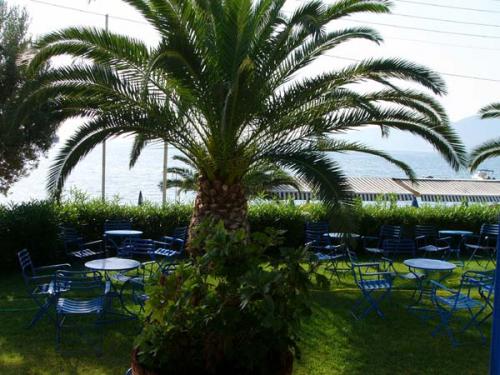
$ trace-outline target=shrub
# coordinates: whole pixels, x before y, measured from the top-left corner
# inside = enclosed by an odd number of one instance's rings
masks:
[[[227,232],[222,221],[218,223],[205,222],[199,227],[193,240],[195,248],[202,249],[204,254],[178,266],[174,273],[162,277],[148,292],[149,298],[146,304],[146,320],[142,331],[136,341],[135,353],[139,364],[156,374],[242,374],[268,375],[290,373],[293,357],[299,353],[297,343],[301,320],[311,314],[309,292],[313,279],[326,286],[327,278],[316,273],[313,267],[303,267],[304,263],[311,263],[306,251],[302,249],[284,249],[279,261],[265,256],[266,248],[279,246],[282,238],[275,229],[267,229],[264,233],[254,232],[249,239],[244,231]]]
[[[46,201],[35,201],[19,204],[0,206],[0,270],[17,270],[16,252],[25,247],[30,249],[40,264],[64,259],[57,236],[59,223],[68,223],[76,227],[88,239],[101,238],[104,221],[108,218],[127,218],[132,220],[134,227],[143,231],[145,237],[156,238],[169,233],[177,226],[188,225],[192,210],[191,205],[181,204],[169,204],[164,207],[152,204],[140,206],[124,205],[114,201],[104,203],[99,200],[90,200],[80,194],[61,204],[57,204]],[[332,231],[353,231],[361,234],[375,235],[382,224],[400,224],[405,226],[406,236],[411,236],[415,224],[431,224],[440,228],[478,231],[482,223],[495,223],[500,212],[500,206],[473,205],[441,206],[423,206],[417,209],[412,207],[392,207],[383,203],[366,206],[358,204],[336,211],[329,215],[324,205],[312,203],[298,206],[288,202],[254,202],[249,205],[249,220],[252,231],[261,231],[269,227],[287,231],[284,245],[288,247],[296,247],[303,244],[304,226],[305,221],[329,220]]]

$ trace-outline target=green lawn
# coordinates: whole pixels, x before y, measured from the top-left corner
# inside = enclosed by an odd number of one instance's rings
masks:
[[[391,298],[382,305],[387,319],[380,319],[374,314],[362,321],[354,321],[349,309],[360,294],[355,288],[350,277],[345,277],[340,284],[333,280],[330,291],[314,291],[314,316],[305,322],[303,339],[301,343],[303,358],[295,362],[295,375],[348,374],[486,374],[488,369],[489,351],[488,346],[482,346],[478,335],[471,332],[459,338],[465,343],[457,349],[452,348],[447,337],[430,337],[436,319],[426,322],[404,309],[412,292],[406,289],[412,284],[399,282]],[[12,276],[1,279],[0,302],[0,375],[27,374],[106,374],[121,375],[128,368],[132,343],[137,327],[130,323],[110,326],[105,331],[104,356],[98,357],[82,348],[77,354],[62,356],[55,352],[55,328],[47,318],[30,331],[26,327],[34,311],[32,303],[27,297],[20,276]],[[448,286],[458,286],[461,269],[446,281]],[[478,268],[477,264],[472,264],[470,268]],[[484,328],[489,333],[489,323]],[[398,263],[397,268],[405,269]]]

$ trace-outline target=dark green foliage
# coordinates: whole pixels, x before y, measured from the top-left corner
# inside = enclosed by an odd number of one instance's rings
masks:
[[[136,140],[131,153],[132,165],[148,143],[163,141],[173,146],[189,160],[204,179],[229,185],[239,184],[256,165],[270,163],[293,172],[326,202],[336,202],[347,198],[348,187],[342,167],[326,156],[326,152],[363,152],[381,157],[401,168],[412,178],[411,168],[387,154],[358,143],[335,140],[336,136],[352,129],[359,130],[371,125],[380,127],[382,134],[388,136],[391,129],[407,131],[426,140],[457,170],[465,161],[465,151],[436,96],[446,93],[445,83],[436,73],[420,65],[397,58],[366,59],[342,68],[331,66],[322,71],[309,69],[321,56],[350,41],[361,40],[380,43],[383,37],[369,27],[345,27],[341,19],[360,13],[389,13],[391,3],[385,0],[307,1],[297,5],[291,13],[286,0],[225,0],[215,1],[181,0],[161,1],[123,0],[139,12],[158,33],[159,43],[150,45],[139,39],[89,27],[72,27],[45,35],[37,42],[38,52],[29,65],[34,72],[50,66],[44,75],[45,83],[27,99],[36,104],[56,96],[64,110],[85,117],[86,121],[66,143],[55,160],[49,174],[48,187],[52,193],[59,194],[68,175],[84,156],[105,139],[125,134],[134,135]],[[50,67],[51,59],[62,55],[74,57],[70,63]]]
[[[20,7],[9,7],[5,1],[0,0],[0,193],[6,193],[12,184],[25,175],[36,165],[41,154],[47,151],[55,140],[55,131],[65,116],[58,110],[54,97],[47,98],[42,102],[26,106],[24,101],[38,84],[39,74],[26,71],[26,61],[30,52],[30,40],[28,36],[28,13]],[[44,68],[39,73],[44,73]]]
[[[17,270],[15,253],[24,247],[29,247],[42,263],[54,260],[64,260],[62,252],[57,240],[57,224],[62,223],[71,223],[89,239],[101,238],[104,221],[108,218],[128,218],[133,220],[133,227],[144,231],[146,237],[157,238],[162,235],[169,234],[176,226],[188,224],[192,211],[192,206],[174,204],[163,207],[157,205],[129,206],[111,202],[103,203],[99,200],[74,199],[59,205],[43,201],[37,201],[16,205],[0,206],[0,269]],[[361,234],[376,234],[381,224],[400,224],[405,226],[405,235],[411,236],[412,227],[417,224],[430,224],[440,228],[478,231],[482,223],[496,223],[500,210],[500,206],[472,205],[428,207],[424,206],[417,209],[410,207],[392,207],[381,204],[370,206],[353,205],[343,210],[338,210],[329,215],[326,207],[320,204],[308,204],[297,207],[291,203],[267,202],[249,205],[249,220],[252,231],[262,231],[268,227],[287,231],[285,235],[285,246],[295,247],[303,244],[304,227],[305,221],[328,220],[332,230],[346,231],[351,230]]]
[[[150,298],[146,305],[146,321],[143,329],[136,341],[138,358],[140,363],[163,374],[174,373],[179,375],[192,374],[204,375],[215,374],[268,375],[283,374],[279,370],[291,365],[292,354],[299,355],[297,343],[302,319],[311,315],[309,290],[313,285],[313,280],[324,286],[328,285],[326,277],[316,273],[315,267],[303,266],[311,262],[305,250],[283,249],[279,261],[266,256],[266,249],[281,245],[281,233],[270,228],[263,232],[254,232],[249,239],[245,230],[228,232],[222,223],[206,222],[201,224],[192,240],[195,247],[203,250],[204,255],[190,259],[189,263],[182,263],[172,275],[162,277],[148,292]]]
[[[483,161],[500,156],[500,138],[494,138],[483,143],[477,146],[471,151],[470,158],[469,166],[472,171],[476,170]],[[480,114],[482,119],[500,119],[500,102],[494,103],[484,107],[480,110]]]

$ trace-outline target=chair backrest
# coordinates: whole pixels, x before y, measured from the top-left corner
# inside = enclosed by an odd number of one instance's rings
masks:
[[[23,249],[17,253],[18,258],[20,265],[23,277],[25,281],[25,282],[29,281],[30,277],[35,276],[36,272],[29,253],[27,249]]]
[[[498,224],[482,224],[480,231],[480,235],[482,238],[486,237],[490,238],[492,236],[495,240],[498,235],[499,227],[499,225]]]
[[[428,225],[416,225],[415,228],[415,237],[424,236],[435,239],[436,238],[438,238],[438,232],[436,227]]]
[[[94,294],[102,294],[104,291],[104,281],[101,273],[97,271],[90,271],[86,270],[82,271],[76,271],[58,270],[55,275],[55,293],[58,294],[61,292],[67,292],[69,285],[72,292],[80,293],[83,298],[86,293]]]
[[[184,227],[176,227],[174,230],[173,237],[176,238],[186,241],[188,233],[188,227],[186,226],[182,226]]]
[[[461,293],[470,294],[470,289],[477,289],[483,291],[482,296],[488,299],[493,295],[494,291],[495,271],[478,271],[470,270],[472,271],[467,271],[462,275],[460,289]],[[463,292],[465,288],[468,292]]]
[[[322,221],[318,222],[307,222],[305,229],[305,243],[308,244],[312,242],[319,244],[325,242],[324,234],[329,232],[329,227],[328,222]]]
[[[387,225],[383,225],[380,229],[380,231],[379,238],[382,240],[390,238],[394,238],[397,239],[401,238],[402,231],[401,230],[401,226]]]
[[[107,219],[104,224],[104,230],[105,232],[111,230],[130,230],[132,229],[132,225],[130,220],[122,219]]]
[[[393,254],[406,253],[410,253],[414,255],[416,252],[416,248],[414,240],[410,239],[395,239],[391,238],[389,239],[384,239],[382,245],[382,249],[384,250],[384,254]]]
[[[155,249],[155,242],[151,239],[134,238],[130,238],[125,241],[124,246],[119,247],[118,256],[144,256],[149,257]]]

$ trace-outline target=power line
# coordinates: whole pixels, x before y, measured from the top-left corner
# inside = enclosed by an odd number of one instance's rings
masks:
[[[57,4],[52,3],[41,0],[28,0],[31,2],[49,6],[57,8],[69,10],[82,13],[87,14],[95,15],[104,17],[108,14],[97,12],[91,11],[73,7]],[[113,18],[113,19],[145,25],[150,25],[146,22],[145,22],[129,18],[109,15],[109,18]]]
[[[386,23],[367,21],[362,20],[348,19],[343,21],[359,23],[364,24],[369,24],[383,26],[396,28],[413,30],[429,32],[444,34],[474,37],[481,38],[496,39],[500,39],[500,36],[487,35],[483,34],[474,34],[457,32],[445,31],[441,30],[424,28],[408,26],[390,24]]]
[[[396,0],[399,2],[412,4],[428,6],[443,8],[452,9],[471,11],[487,13],[500,13],[500,10],[491,10],[475,8],[462,7],[456,6],[437,4],[425,2],[410,0]]]
[[[496,51],[500,51],[500,49],[475,47],[473,46],[467,46],[445,43],[433,42],[414,39],[394,37],[388,37],[388,39],[393,39],[406,41],[440,45],[463,48],[480,49]],[[106,14],[62,5],[52,3],[41,0],[29,0],[31,2],[54,7],[73,11],[106,17]],[[440,74],[445,75],[462,78],[482,80],[485,81],[500,82],[500,80],[478,77],[462,75],[451,73],[444,73],[440,72]],[[403,28],[408,28],[410,27],[403,26],[356,20],[347,20],[352,22],[373,24],[378,25]],[[109,15],[109,17],[115,19],[130,22],[146,25],[150,25],[148,23],[128,18]],[[345,57],[329,55],[328,54],[324,56],[335,58],[360,62],[360,60]],[[429,31],[443,33],[451,33],[437,30],[421,29],[424,31]],[[477,36],[479,35],[460,33],[453,33],[459,35]],[[500,37],[490,36],[481,36],[491,38],[500,39]],[[416,27],[411,29],[417,29]],[[493,0],[496,1],[500,1],[500,0]]]
[[[443,22],[458,24],[474,25],[478,26],[493,27],[500,28],[500,25],[496,24],[489,24],[473,22],[463,21],[453,20],[441,18],[427,17],[408,14],[396,13],[392,12],[391,15],[395,15],[397,16],[410,18],[428,20]]]
[[[460,78],[470,79],[484,81],[500,83],[500,79],[495,79],[483,77],[472,76],[459,74],[442,72],[437,71],[437,74],[438,73],[445,76],[450,76]],[[336,59],[351,61],[356,62],[361,62],[362,60],[354,58],[343,56],[336,55],[324,54],[324,56]]]
[[[480,47],[468,45],[452,44],[451,43],[437,42],[418,39],[404,38],[403,38],[392,36],[384,36],[384,39],[395,40],[407,41],[411,42],[422,43],[432,45],[436,45],[450,47],[470,49],[481,50],[491,51],[495,51],[500,52],[500,49],[496,48]]]

